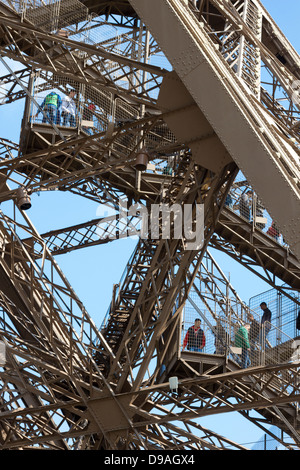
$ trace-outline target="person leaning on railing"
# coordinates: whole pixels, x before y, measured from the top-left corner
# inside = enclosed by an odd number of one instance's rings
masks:
[[[42,122],[47,124],[47,116],[48,118],[48,123],[50,120],[50,122],[55,124],[59,124],[60,117],[59,114],[59,110],[62,104],[62,100],[60,96],[60,95],[55,92],[51,92],[46,96],[34,117],[35,118],[37,118],[42,109],[43,112],[44,110]]]
[[[92,133],[92,128],[94,124],[93,122],[94,118],[94,114],[96,107],[93,103],[89,103],[87,107],[84,107],[83,112],[83,120],[88,122],[88,123],[92,124],[92,127],[89,127],[86,125],[81,128],[88,134],[91,135]]]
[[[240,327],[236,334],[235,339],[235,347],[240,348],[242,349],[241,360],[239,360],[241,367],[245,368],[249,366],[250,364],[249,352],[250,348],[249,335],[250,326],[249,324],[245,324]]]

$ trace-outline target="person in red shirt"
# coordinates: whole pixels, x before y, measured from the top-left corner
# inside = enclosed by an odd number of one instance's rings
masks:
[[[280,234],[280,233],[274,221],[272,221],[272,223],[268,230],[267,230],[266,234],[270,236],[276,240],[277,241],[278,241]]]
[[[206,341],[204,332],[201,328],[201,319],[197,318],[195,321],[194,325],[189,328],[185,336],[183,343],[183,350],[184,350],[186,346],[188,350],[191,351],[198,352],[202,352],[205,345],[205,341]]]

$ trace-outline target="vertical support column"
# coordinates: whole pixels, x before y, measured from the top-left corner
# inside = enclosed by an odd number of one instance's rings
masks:
[[[240,46],[238,63],[237,68],[237,75],[241,78],[242,78],[242,74],[244,58],[245,54],[245,42],[246,40],[244,35],[241,35],[240,40]],[[243,3],[239,5],[238,4],[234,5],[239,12],[244,22],[246,22],[247,12],[248,0],[243,0]]]
[[[282,343],[282,326],[283,328],[282,321],[282,312],[283,314],[282,305],[282,296],[280,292],[277,292],[277,329],[276,346]]]
[[[240,47],[237,68],[237,74],[249,87],[258,99],[260,99],[261,67],[261,56],[259,48],[249,42],[244,35],[241,35],[240,40]],[[262,12],[258,5],[252,0],[243,0],[243,2],[235,5],[242,19],[247,26],[256,36],[259,41],[261,41],[262,35]]]

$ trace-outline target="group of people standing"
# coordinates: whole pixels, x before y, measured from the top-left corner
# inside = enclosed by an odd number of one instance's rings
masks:
[[[254,318],[252,314],[248,314],[248,319],[250,323],[245,324],[240,327],[237,332],[235,338],[235,347],[240,348],[241,350],[241,354],[239,358],[240,365],[244,368],[249,367],[250,363],[250,351],[255,348],[256,341],[261,345],[263,340],[266,340],[271,328],[271,324],[272,314],[267,306],[266,302],[263,302],[259,305],[263,312],[260,323],[256,320]]]
[[[248,323],[241,325],[237,331],[235,337],[234,346],[240,349],[241,353],[237,354],[237,361],[242,368],[248,368],[251,364],[251,351],[255,351],[257,342],[260,346],[266,340],[271,328],[272,313],[265,302],[261,302],[260,307],[263,313],[259,323],[250,312],[248,315]],[[186,347],[188,351],[197,352],[203,352],[206,342],[205,334],[201,326],[201,318],[196,318],[194,324],[190,327],[189,327],[183,341],[183,351]],[[296,322],[296,329],[300,330],[300,310]],[[223,352],[225,352],[225,348],[223,348]]]
[[[264,331],[265,338],[266,338],[271,328],[271,322],[272,314],[267,306],[266,302],[262,302],[260,306],[263,311],[263,314],[260,323],[254,319],[253,315],[249,313],[248,319],[251,322],[240,327],[237,332],[235,338],[235,346],[242,349],[241,360],[242,367],[247,367],[250,361],[249,357],[250,343],[254,345],[256,341],[262,342],[262,332]],[[203,352],[206,342],[205,334],[201,326],[201,319],[196,317],[194,324],[190,327],[188,329],[183,342],[183,351],[186,347],[189,351],[196,352]]]
[[[235,346],[241,348],[242,352],[241,354],[240,365],[244,368],[249,367],[250,363],[250,352],[255,349],[256,341],[260,344],[267,339],[267,337],[271,329],[271,324],[272,314],[267,306],[266,302],[262,302],[260,306],[263,311],[263,314],[261,319],[261,323],[254,319],[253,315],[249,313],[248,317],[249,323],[241,326],[238,331],[235,338]],[[296,321],[296,330],[300,330],[300,309]],[[264,346],[268,347],[267,342]]]
[[[62,99],[58,93],[54,92],[49,93],[45,98],[42,103],[34,117],[37,118],[40,112],[43,112],[43,117],[42,122],[45,123],[49,122],[55,124],[74,127],[76,126],[76,105],[75,100],[76,90],[70,90],[69,94]]]

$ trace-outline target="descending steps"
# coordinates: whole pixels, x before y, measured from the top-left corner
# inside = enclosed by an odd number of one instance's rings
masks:
[[[231,253],[240,261],[246,256],[252,259],[255,264],[270,272],[288,285],[295,289],[300,289],[300,265],[298,260],[290,250],[262,231],[257,229],[253,230],[252,222],[248,222],[239,215],[230,209],[224,207],[215,230],[215,235],[211,242],[212,246],[222,249],[222,243],[217,242],[219,236],[227,246],[223,250],[230,254],[229,245],[235,248],[235,253]]]

